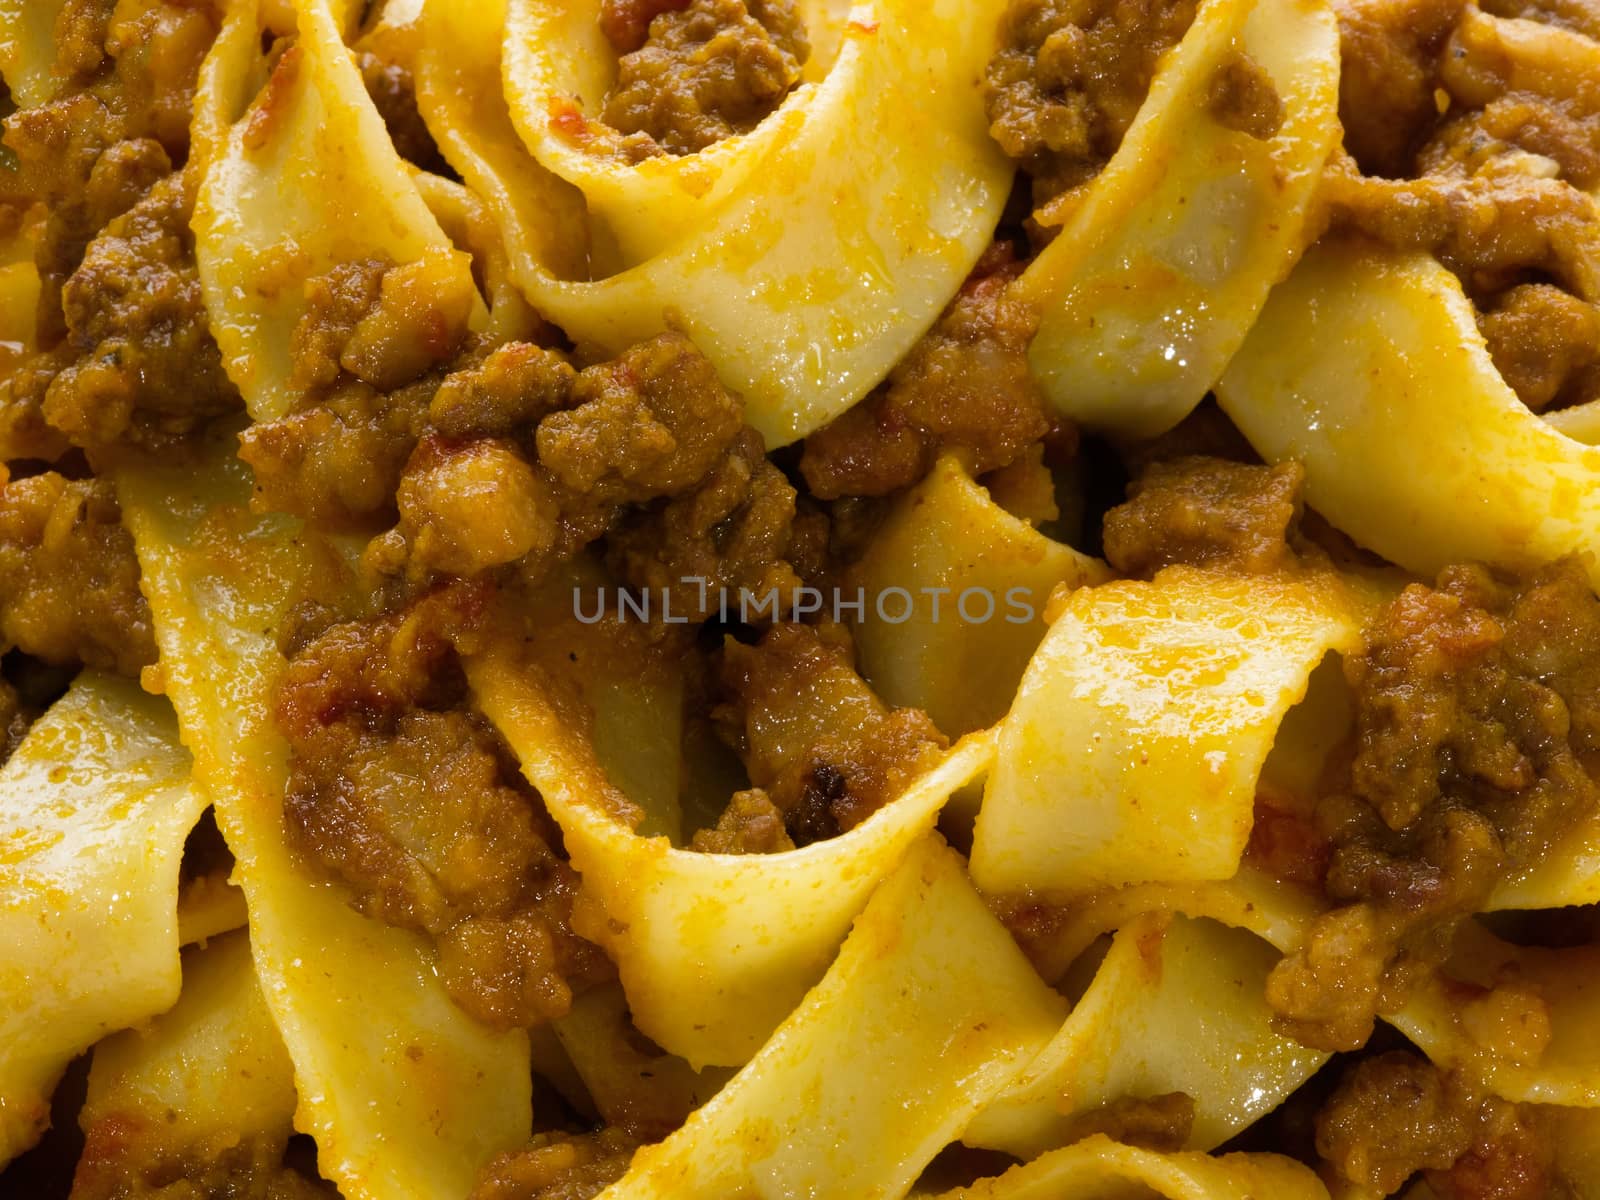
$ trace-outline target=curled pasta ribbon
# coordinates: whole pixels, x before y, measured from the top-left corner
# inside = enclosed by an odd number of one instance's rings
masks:
[[[1186,1093],[1196,1104],[1188,1147],[1209,1151],[1278,1105],[1329,1057],[1275,1033],[1264,994],[1267,975],[1280,957],[1273,947],[1244,929],[1150,911],[1121,926],[1087,988],[1054,1039],[962,1135],[968,1144],[1001,1149],[1025,1159],[1073,1139],[1073,1120],[1118,1099]]]
[[[55,24],[67,0],[0,0],[0,73],[18,107],[34,107],[46,103],[51,99],[58,82],[54,69],[56,59]]]
[[[1121,582],[1081,590],[1070,596],[1026,671],[1011,712],[1001,726],[997,766],[991,774],[973,837],[972,873],[981,888],[998,894],[1036,891],[1063,898],[1123,884],[1229,879],[1236,871],[1251,828],[1257,778],[1287,711],[1305,696],[1311,672],[1329,652],[1347,653],[1359,647],[1364,605],[1361,592],[1330,572],[1248,578],[1174,566],[1149,583]]]
[[[658,1044],[695,1065],[737,1065],[748,1060],[823,974],[848,929],[876,886],[932,826],[948,796],[987,770],[994,753],[993,739],[981,734],[968,739],[887,806],[839,837],[781,853],[753,856],[706,854],[674,847],[666,836],[640,836],[617,816],[630,802],[603,765],[591,741],[565,717],[549,677],[513,646],[502,644],[467,663],[478,705],[505,738],[562,831],[565,846],[597,911],[575,913],[580,933],[603,944],[617,963],[637,1026]],[[602,706],[649,704],[618,688],[602,699]],[[627,725],[600,711],[596,724]]]
[[[1493,1092],[1512,1100],[1600,1109],[1600,1046],[1593,1035],[1600,1018],[1600,989],[1594,985],[1595,971],[1600,968],[1600,947],[1589,945],[1566,948],[1518,947],[1496,938],[1475,921],[1463,925],[1446,968],[1428,977],[1401,1011],[1386,1017],[1440,1066],[1476,1071]]]
[[[958,856],[933,835],[918,842],[872,896],[824,978],[748,1064],[664,1143],[638,1151],[626,1176],[602,1194],[603,1200],[730,1196],[904,1196],[924,1167],[1047,1040],[1062,1018],[1066,1002],[1044,985],[968,881]]]
[[[109,1032],[136,1024],[171,1006],[179,992],[179,871],[185,839],[206,805],[189,781],[191,763],[166,702],[143,693],[133,681],[86,672],[34,726],[0,772],[0,1006],[0,1164],[31,1145],[48,1124],[50,1094],[70,1059]]]
[[[483,322],[484,312],[472,279],[469,256],[451,246],[393,146],[343,40],[340,23],[325,0],[295,0],[299,36],[280,60],[261,95],[229,132],[225,146],[210,164],[195,207],[196,256],[211,326],[231,379],[244,395],[252,418],[271,421],[292,410],[300,398],[293,371],[292,333],[308,309],[303,283],[342,264],[375,260],[409,268],[406,325],[436,332]]]
[[[291,1062],[265,1003],[251,959],[248,936],[241,931],[188,954],[184,962],[182,990],[176,1005],[139,1031],[120,1034],[95,1046],[81,1121],[87,1144],[77,1173],[80,1185],[135,1178],[167,1157],[181,1162],[244,1143],[264,1142],[281,1152],[291,1135],[296,1099]]]
[[[1315,0],[1204,0],[1186,36],[1155,75],[1148,97],[1117,153],[1085,192],[1057,236],[1023,275],[1018,287],[1038,308],[1042,322],[1029,354],[1034,375],[1059,410],[1086,425],[1130,437],[1149,437],[1175,425],[1201,401],[1244,339],[1274,284],[1285,276],[1308,241],[1308,212],[1322,169],[1338,139],[1338,31],[1330,7]],[[1215,78],[1241,50],[1267,74],[1282,100],[1282,126],[1262,139],[1225,125],[1210,101]]]
[[[904,496],[887,518],[850,581],[861,589],[862,614],[853,627],[863,675],[889,704],[922,708],[947,735],[958,736],[996,723],[1010,705],[1025,667],[1047,629],[1042,615],[1053,588],[1103,583],[1111,577],[1104,563],[1049,538],[1001,507],[953,456],[945,456],[922,483]]]
[[[824,76],[804,85],[753,133],[686,159],[626,166],[592,157],[551,130],[550,87],[573,87],[587,103],[605,83],[592,18],[597,5],[518,0],[508,24],[503,5],[427,0],[417,43],[418,102],[442,150],[467,183],[498,210],[530,301],[577,341],[612,353],[672,326],[685,332],[746,401],[746,418],[773,447],[791,442],[830,421],[879,382],[934,320],[989,243],[1013,174],[988,137],[980,80],[997,43],[1001,0],[876,0],[852,10]],[[593,236],[584,205],[607,221],[624,253],[620,271],[590,279],[586,268],[605,264],[604,237]],[[502,27],[511,111],[500,101]],[[571,260],[586,243],[594,248],[590,264]]]
[[[139,466],[118,475],[119,495],[138,553],[160,647],[166,686],[195,759],[195,777],[211,796],[248,902],[254,957],[263,992],[292,1060],[301,1101],[298,1126],[318,1140],[320,1170],[353,1200],[385,1200],[396,1195],[465,1197],[486,1160],[524,1141],[531,1118],[529,1051],[524,1033],[493,1034],[454,1005],[435,974],[433,952],[420,936],[360,915],[338,891],[315,882],[294,862],[284,839],[282,808],[289,752],[271,714],[271,691],[284,662],[274,639],[293,606],[308,596],[337,597],[349,582],[356,547],[319,538],[286,517],[251,515],[249,475],[224,437],[199,465]]]
[[[1496,371],[1457,279],[1430,257],[1327,240],[1310,253],[1274,295],[1216,390],[1221,406],[1268,461],[1297,459],[1305,465],[1307,502],[1357,541],[1413,572],[1430,576],[1448,563],[1475,560],[1521,570],[1600,544],[1600,448],[1583,445],[1528,410]],[[1600,559],[1590,559],[1591,580],[1600,584]]]
[[[1106,1196],[1147,1195],[1168,1200],[1255,1200],[1269,1196],[1277,1200],[1327,1200],[1328,1192],[1310,1169],[1288,1158],[1269,1154],[1232,1154],[1217,1156],[1195,1153],[1162,1154],[1120,1144],[1102,1135],[1097,1135],[1010,1170],[1003,1175],[943,1194],[938,1200],[1097,1200]]]

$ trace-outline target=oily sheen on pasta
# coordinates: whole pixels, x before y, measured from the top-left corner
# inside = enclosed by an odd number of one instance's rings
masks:
[[[1578,1199],[1600,1190],[1600,217],[1600,10],[1589,0],[861,0],[0,0],[0,1196],[395,1200],[902,1200]]]

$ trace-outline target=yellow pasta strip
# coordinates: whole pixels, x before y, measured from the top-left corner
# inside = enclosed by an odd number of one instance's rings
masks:
[[[347,547],[325,542],[286,518],[250,514],[248,473],[223,443],[199,466],[133,468],[118,477],[124,510],[134,535],[157,629],[166,683],[230,847],[249,906],[256,963],[267,1000],[293,1060],[301,1099],[296,1125],[318,1140],[320,1166],[350,1200],[410,1195],[464,1197],[485,1160],[525,1138],[530,1122],[528,1047],[524,1034],[493,1035],[450,1002],[434,971],[433,953],[420,936],[362,917],[338,889],[316,882],[290,858],[281,827],[288,749],[271,720],[270,695],[283,661],[274,641],[292,606],[304,597],[335,598],[348,587]]]
[[[59,82],[54,69],[56,60],[55,27],[57,17],[65,6],[65,0],[0,0],[0,73],[17,104],[22,107],[34,107],[49,102]]]
[[[756,140],[775,145],[730,197],[682,236],[658,242],[654,253],[623,272],[590,282],[562,275],[548,259],[527,262],[522,281],[531,301],[579,342],[613,352],[671,326],[683,329],[745,400],[747,418],[772,447],[793,441],[829,421],[878,383],[935,319],[990,239],[1013,174],[987,136],[979,78],[997,40],[1000,0],[875,0],[854,10],[831,70],[810,90],[771,116]],[[503,15],[494,4],[468,6],[429,0],[418,63],[419,101],[446,154],[474,189],[494,203],[504,225],[524,231],[507,241],[535,247],[570,225],[574,191],[536,163],[510,131],[509,117],[491,112],[500,74],[492,28]]]
[[[1197,1153],[1161,1154],[1116,1143],[1100,1134],[1008,1171],[1005,1175],[945,1194],[939,1200],[1108,1200],[1112,1197],[1154,1196],[1174,1200],[1326,1200],[1328,1192],[1309,1169],[1287,1158],[1265,1154],[1233,1154],[1217,1157]]]
[[[1024,1159],[1070,1140],[1074,1118],[1118,1100],[1185,1092],[1196,1104],[1188,1148],[1210,1150],[1279,1104],[1329,1057],[1273,1032],[1264,983],[1279,954],[1248,931],[1156,912],[1134,918],[1117,934],[1088,987],[1054,1040],[962,1135],[966,1143],[1004,1150]]]
[[[1075,420],[1125,436],[1148,437],[1176,425],[1204,397],[1250,329],[1272,286],[1285,275],[1306,244],[1308,210],[1323,166],[1338,139],[1338,29],[1329,6],[1313,0],[1204,0],[1188,33],[1159,70],[1144,105],[1114,159],[1086,191],[1056,238],[1026,271],[1019,288],[1039,306],[1042,324],[1030,352],[1031,367],[1055,405]],[[1284,106],[1282,128],[1264,140],[1223,125],[1209,98],[1218,71],[1242,50],[1270,77]]]
[[[339,264],[379,260],[395,264],[426,263],[441,324],[448,325],[463,297],[481,319],[482,307],[471,281],[469,256],[453,249],[414,184],[365,88],[326,0],[296,0],[299,30],[295,46],[281,59],[261,97],[229,133],[225,149],[211,163],[195,209],[197,259],[212,332],[222,350],[228,371],[258,421],[283,416],[300,400],[292,382],[291,334],[308,307],[303,284]]]
[[[481,709],[500,730],[563,831],[565,845],[595,907],[579,914],[580,931],[605,945],[619,968],[637,1026],[661,1046],[695,1064],[738,1065],[753,1054],[823,973],[850,924],[876,885],[893,869],[911,844],[928,831],[949,794],[977,777],[993,759],[993,740],[976,736],[958,745],[940,766],[912,783],[904,794],[846,834],[793,851],[756,857],[705,854],[674,848],[666,837],[638,836],[617,818],[625,797],[601,766],[594,749],[559,711],[549,679],[514,646],[501,644],[467,665]]]
[[[742,1196],[767,1200],[806,1195],[893,1199],[904,1196],[925,1165],[1048,1039],[1063,1015],[1064,1001],[1042,983],[968,882],[959,857],[934,837],[921,841],[873,896],[824,979],[739,1074],[665,1143],[639,1151],[626,1177],[601,1194],[605,1200]]]
[[[1305,464],[1307,502],[1357,541],[1410,570],[1429,576],[1448,563],[1477,560],[1509,568],[1530,568],[1600,543],[1600,448],[1581,445],[1528,411],[1495,369],[1456,278],[1431,258],[1328,240],[1312,251],[1274,295],[1216,391],[1221,404],[1257,450],[1270,461],[1297,459]],[[1591,579],[1600,583],[1600,558],[1591,559]]]
[[[863,675],[888,703],[924,709],[946,735],[957,736],[995,723],[1010,705],[1028,661],[1045,633],[1044,611],[1053,587],[1103,583],[1111,574],[1103,563],[1049,538],[1001,508],[952,455],[941,459],[927,478],[898,502],[854,571],[850,585],[861,588],[864,615],[855,622],[854,631]]]
[[[1358,593],[1330,573],[1248,577],[1174,566],[1149,583],[1121,582],[1074,592],[1030,664],[1011,712],[1001,727],[999,754],[976,825],[971,870],[981,888],[1000,893],[1034,890],[1065,897],[1125,883],[1225,879],[1235,873],[1251,827],[1257,778],[1285,713],[1305,695],[1310,673],[1329,652],[1347,653],[1359,646],[1363,607]]]
[[[133,1025],[171,1006],[179,992],[178,878],[185,838],[206,805],[189,783],[190,758],[178,742],[177,727],[166,701],[146,695],[131,681],[91,672],[84,674],[36,724],[0,772],[0,972],[0,1163],[31,1145],[48,1123],[50,1093],[69,1060],[107,1032]]]

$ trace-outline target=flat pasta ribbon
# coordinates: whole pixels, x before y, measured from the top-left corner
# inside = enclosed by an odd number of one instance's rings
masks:
[[[1334,240],[1321,243],[1276,291],[1216,390],[1221,405],[1260,454],[1270,461],[1297,459],[1305,465],[1307,502],[1355,540],[1414,572],[1430,577],[1448,563],[1477,560],[1512,569],[1529,569],[1569,553],[1600,546],[1600,448],[1583,445],[1528,410],[1496,371],[1459,281],[1431,257]],[[1600,558],[1590,559],[1590,580],[1600,584]]]
[[[601,1194],[603,1200],[744,1196],[770,1200],[799,1195],[897,1198],[905,1195],[928,1162],[1047,1040],[1062,1018],[1065,1002],[1044,984],[969,883],[959,857],[932,835],[920,841],[874,894],[824,978],[738,1075],[662,1144],[640,1149],[625,1177]]]
[[[105,1034],[139,1023],[171,1006],[179,994],[179,873],[185,840],[206,804],[189,780],[191,763],[168,705],[127,680],[88,671],[34,725],[0,772],[0,944],[6,948],[0,963],[0,1164],[32,1144],[48,1124],[51,1091],[70,1060]]]
[[[66,0],[0,0],[0,74],[18,107],[35,107],[46,103],[52,98],[59,80],[55,73],[56,54],[55,29],[57,18],[66,5]]]
[[[453,248],[416,187],[368,95],[327,0],[296,0],[298,38],[276,65],[264,91],[228,134],[226,146],[209,165],[195,207],[196,256],[211,327],[229,374],[256,420],[272,420],[292,411],[302,394],[294,379],[292,334],[309,307],[303,284],[341,264],[379,261],[411,270],[404,323],[417,336],[438,335],[484,317],[467,254]]]
[[[1326,1200],[1328,1192],[1310,1169],[1287,1158],[1268,1154],[1235,1154],[1213,1156],[1197,1153],[1163,1154],[1122,1145],[1102,1135],[1097,1135],[1010,1170],[1003,1175],[943,1194],[938,1200],[1099,1200],[1103,1197],[1145,1195],[1171,1200]]]
[[[156,628],[166,685],[195,758],[195,775],[214,799],[218,822],[237,860],[237,874],[248,900],[255,959],[263,990],[294,1064],[301,1102],[296,1124],[318,1140],[320,1169],[352,1200],[386,1200],[393,1195],[464,1197],[487,1159],[525,1140],[531,1119],[528,1047],[524,1033],[494,1034],[454,1006],[435,973],[433,952],[420,936],[357,914],[338,889],[317,883],[293,860],[284,840],[282,802],[287,780],[287,746],[272,721],[271,691],[284,662],[274,638],[301,598],[337,596],[348,584],[350,548],[321,540],[289,518],[249,513],[250,481],[225,435],[202,463],[129,468],[117,478],[124,512],[136,544]]]
[[[596,909],[588,922],[578,910],[579,931],[604,945],[617,964],[637,1026],[658,1044],[694,1064],[739,1065],[755,1053],[825,971],[847,929],[879,882],[897,865],[907,848],[929,831],[948,796],[986,770],[994,754],[993,739],[977,735],[959,744],[937,767],[911,783],[903,794],[854,828],[828,840],[786,852],[755,856],[709,854],[676,848],[665,836],[640,836],[618,815],[631,808],[628,797],[604,769],[591,742],[564,714],[552,681],[517,648],[503,643],[468,661],[467,670],[479,707],[501,732],[562,830],[564,844]]]
[[[1200,402],[1250,330],[1272,286],[1284,277],[1308,241],[1308,214],[1323,166],[1338,141],[1339,33],[1330,7],[1313,0],[1203,0],[1187,34],[1158,70],[1145,103],[1114,158],[1085,190],[1061,230],[1023,275],[1018,288],[1040,311],[1041,325],[1030,351],[1030,366],[1054,405],[1078,422],[1129,437],[1149,437],[1176,425]],[[1227,126],[1210,103],[1214,81],[1234,54],[1245,53],[1268,75],[1282,102],[1282,126],[1265,139]]]
[[[580,343],[612,354],[671,326],[687,334],[746,402],[746,417],[772,447],[794,441],[833,419],[881,381],[937,316],[989,243],[1013,174],[988,137],[979,79],[997,43],[1001,0],[878,0],[853,10],[825,77],[805,86],[746,140],[686,163],[622,168],[556,149],[538,89],[563,76],[552,56],[570,66],[575,47],[528,44],[533,30],[554,23],[565,37],[578,37],[572,22],[592,7],[528,3],[516,8],[505,69],[527,60],[510,98],[535,154],[520,141],[500,92],[502,5],[429,0],[422,17],[416,64],[419,105],[444,153],[473,189],[493,204],[522,264],[521,286],[532,302]],[[584,200],[621,218],[621,237],[637,264],[597,278],[565,273],[573,248],[590,247],[589,267],[606,265],[584,214]],[[542,166],[536,153],[597,194],[588,196]],[[705,197],[694,198],[689,181],[697,170],[712,179]],[[659,189],[669,198],[658,226],[649,205]],[[674,234],[675,220],[693,227]]]
[[[1009,708],[1028,661],[1046,632],[1044,612],[1053,588],[1103,583],[1112,575],[1104,563],[1042,534],[1001,507],[953,455],[941,458],[927,478],[898,501],[851,575],[850,585],[861,590],[862,613],[852,626],[863,675],[887,703],[923,709],[946,735],[958,736],[996,723]]]
[[[1030,664],[1000,735],[999,751],[973,835],[972,873],[979,886],[996,894],[1035,891],[1062,899],[1125,883],[1227,879],[1236,872],[1251,829],[1257,779],[1284,714],[1305,695],[1311,672],[1329,652],[1347,653],[1359,647],[1363,605],[1358,590],[1329,572],[1251,577],[1173,566],[1149,583],[1129,581],[1082,589],[1070,596]]]

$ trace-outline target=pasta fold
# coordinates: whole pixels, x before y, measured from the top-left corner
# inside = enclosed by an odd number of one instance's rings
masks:
[[[54,70],[56,58],[55,27],[58,16],[65,6],[65,0],[0,0],[0,74],[17,104],[22,107],[32,107],[46,103],[51,99],[58,81]]]
[[[749,1059],[822,975],[850,925],[875,887],[932,826],[948,796],[987,770],[995,751],[991,737],[974,736],[956,746],[940,765],[911,784],[905,793],[847,833],[797,850],[753,857],[707,854],[675,848],[666,837],[640,836],[618,817],[628,799],[604,769],[592,744],[563,717],[549,677],[516,646],[501,644],[467,663],[479,707],[501,732],[562,829],[565,846],[597,911],[574,913],[580,932],[604,945],[618,966],[635,1022],[652,1040],[695,1065],[737,1065]]]
[[[317,1139],[320,1169],[352,1200],[410,1195],[465,1197],[484,1161],[524,1139],[531,1121],[527,1036],[490,1033],[453,1004],[435,974],[432,951],[420,936],[357,914],[338,890],[317,882],[293,861],[284,841],[281,806],[287,775],[287,748],[271,717],[270,694],[283,662],[274,638],[293,606],[305,596],[336,597],[349,586],[349,548],[315,536],[291,519],[249,513],[249,471],[234,459],[226,436],[203,464],[129,468],[118,477],[124,511],[135,540],[157,630],[166,683],[195,759],[196,775],[212,797],[249,905],[252,940],[261,986],[292,1060],[301,1099],[297,1126]]]
[[[1349,653],[1359,646],[1362,617],[1359,593],[1332,573],[1246,577],[1173,566],[1149,583],[1129,581],[1074,592],[1029,665],[1011,712],[1001,727],[998,756],[975,827],[971,872],[981,888],[998,894],[1035,890],[1062,898],[1124,883],[1226,879],[1235,873],[1251,827],[1257,779],[1283,717],[1305,694],[1310,674],[1327,653]]]
[[[1322,168],[1338,141],[1338,32],[1331,8],[1314,0],[1204,0],[1186,36],[1158,71],[1147,98],[1117,154],[1076,203],[1060,232],[1029,268],[1018,286],[1039,308],[1042,322],[1029,354],[1033,372],[1057,408],[1077,421],[1127,437],[1149,437],[1176,425],[1205,396],[1251,328],[1272,286],[1284,277],[1309,240],[1308,216]],[[1231,126],[1212,100],[1215,79],[1242,51],[1269,77],[1281,102],[1281,124],[1265,138]]]
[[[180,987],[178,905],[179,877],[184,841],[206,804],[189,780],[191,762],[167,703],[123,679],[88,671],[38,720],[0,772],[0,992],[0,1164],[30,1146],[48,1125],[51,1092],[70,1059],[104,1035],[144,1020],[172,1006]]]
[[[1430,576],[1449,563],[1475,560],[1524,570],[1574,551],[1592,549],[1600,539],[1600,448],[1582,445],[1528,410],[1496,371],[1457,279],[1429,256],[1399,254],[1335,240],[1318,245],[1273,296],[1216,390],[1220,403],[1259,453],[1270,461],[1295,458],[1305,465],[1307,502],[1355,540],[1414,572]],[[1600,583],[1600,559],[1590,559],[1591,579]]]

